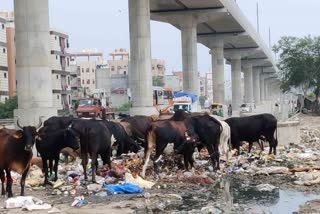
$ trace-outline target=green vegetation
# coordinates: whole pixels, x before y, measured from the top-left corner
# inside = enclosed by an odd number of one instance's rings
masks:
[[[164,87],[165,83],[164,81],[164,77],[162,76],[154,76],[152,77],[153,85],[154,86]]]
[[[114,111],[119,112],[128,112],[130,108],[130,102],[126,102],[128,103],[125,103],[119,107],[115,109],[117,110]]]
[[[200,96],[199,99],[200,104],[202,108],[204,108],[204,104],[206,99],[207,99],[206,96]]]
[[[18,107],[17,97],[15,96],[8,99],[3,103],[0,103],[0,119],[13,118],[13,113],[14,109],[17,109]]]
[[[319,96],[320,86],[320,37],[314,37],[308,36],[303,38],[291,37],[283,37],[279,40],[277,45],[273,48],[275,52],[280,54],[279,66],[280,70],[281,89],[284,91],[289,91],[293,87],[302,87],[303,92],[305,97],[307,94],[307,90],[313,88],[315,89],[315,94],[317,98]]]

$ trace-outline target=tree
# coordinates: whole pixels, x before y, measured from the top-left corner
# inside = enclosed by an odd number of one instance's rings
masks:
[[[273,48],[275,52],[280,54],[280,58],[278,66],[280,71],[279,75],[281,82],[281,89],[284,91],[289,91],[293,87],[301,87],[303,92],[303,96],[307,96],[307,91],[313,87],[318,100],[320,89],[320,37],[315,37],[307,36],[303,38],[291,37],[283,37],[279,40],[277,45]],[[301,107],[303,109],[303,101]]]
[[[7,99],[4,103],[0,103],[0,119],[13,118],[13,110],[18,108],[17,96]]]
[[[199,102],[202,108],[204,107],[205,101],[207,99],[206,96],[201,95],[199,98]]]
[[[155,86],[164,87],[165,83],[164,81],[164,77],[162,76],[153,76],[152,78],[153,82],[153,86]]]

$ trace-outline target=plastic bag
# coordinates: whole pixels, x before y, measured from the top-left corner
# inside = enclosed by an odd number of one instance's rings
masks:
[[[105,183],[104,187],[107,191],[113,194],[127,194],[142,193],[143,191],[143,189],[136,185],[129,183],[125,183],[123,184],[118,184],[112,185],[108,184],[107,186]]]

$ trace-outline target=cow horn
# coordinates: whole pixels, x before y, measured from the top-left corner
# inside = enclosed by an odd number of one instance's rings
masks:
[[[39,129],[40,128],[42,124],[41,117],[39,117],[39,122],[36,127],[36,129]]]
[[[17,125],[20,129],[24,129],[23,128],[20,124],[19,121],[19,117],[17,120]]]

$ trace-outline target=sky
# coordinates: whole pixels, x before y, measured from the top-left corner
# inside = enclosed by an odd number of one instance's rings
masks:
[[[128,0],[54,0],[49,0],[50,8],[50,27],[69,33],[70,49],[76,51],[88,48],[104,51],[105,57],[116,48],[124,48],[129,49],[129,31],[128,8]],[[281,37],[286,35],[303,37],[309,34],[315,36],[320,35],[320,26],[318,28],[320,1],[318,0],[235,0],[241,9],[253,26],[256,27],[256,4],[259,3],[259,16],[260,34],[267,45],[269,40],[268,32],[270,27],[272,44],[276,43]],[[182,70],[181,53],[181,35],[179,30],[169,24],[151,21],[151,34],[152,58],[163,59],[166,61],[167,74],[173,70]],[[209,54],[209,49],[198,43],[198,65],[199,71],[203,74],[211,70],[211,57]],[[0,10],[13,10],[13,0],[0,0]],[[225,78],[230,80],[230,68],[227,64]]]

